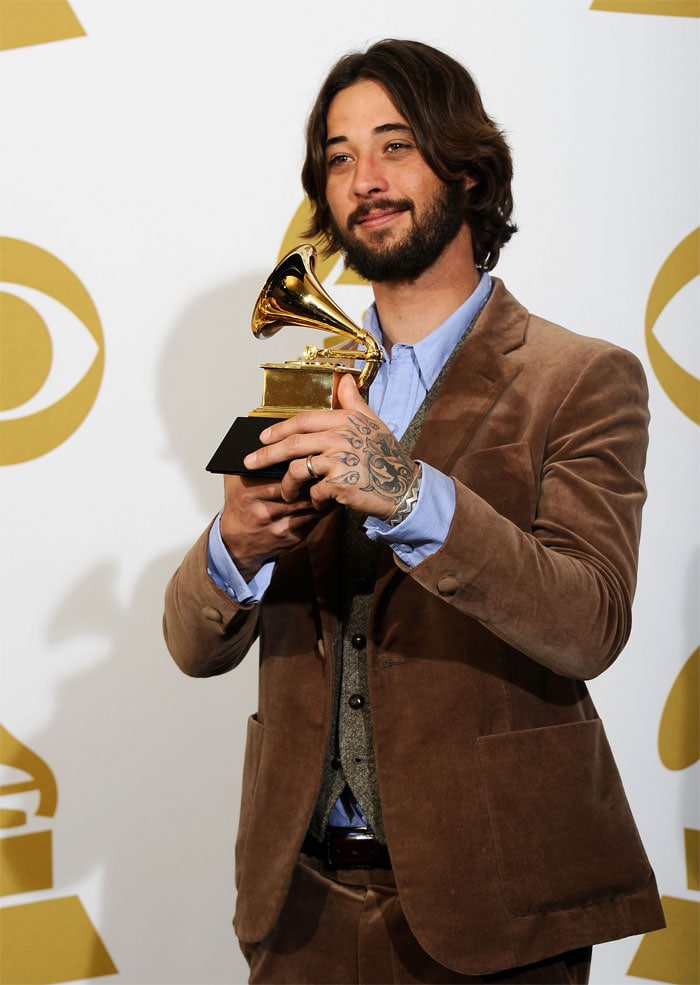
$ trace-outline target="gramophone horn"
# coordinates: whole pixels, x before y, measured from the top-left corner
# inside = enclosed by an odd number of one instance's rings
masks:
[[[346,359],[358,358],[366,361],[358,379],[358,387],[362,390],[367,388],[374,378],[382,360],[381,349],[372,335],[354,323],[331,298],[314,274],[315,248],[307,243],[289,253],[279,262],[263,286],[253,310],[251,328],[256,337],[269,338],[286,325],[308,327],[350,338],[365,347],[365,352],[318,350],[318,355]]]

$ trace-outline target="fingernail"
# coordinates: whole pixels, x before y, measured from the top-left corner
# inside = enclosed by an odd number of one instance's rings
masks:
[[[243,463],[245,467],[250,469],[255,467],[255,462],[257,458],[257,452],[251,452],[243,459]]]
[[[260,433],[259,437],[261,441],[265,441],[269,439],[270,435],[270,430],[272,430],[268,427]]]

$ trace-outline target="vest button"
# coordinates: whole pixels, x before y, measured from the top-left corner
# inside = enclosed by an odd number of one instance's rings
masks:
[[[349,707],[354,710],[358,710],[362,708],[365,704],[365,700],[363,696],[359,694],[352,694],[348,700]]]
[[[365,634],[354,634],[351,638],[350,642],[353,648],[357,649],[361,649],[365,647],[367,642]]]
[[[342,766],[341,761],[339,757],[335,756],[332,760],[330,765],[333,770],[338,770]]]

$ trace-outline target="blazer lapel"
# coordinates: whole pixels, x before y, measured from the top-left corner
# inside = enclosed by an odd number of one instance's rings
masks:
[[[309,555],[315,593],[319,609],[325,652],[328,657],[332,653],[340,605],[339,553],[341,549],[342,517],[342,508],[338,507],[334,509],[316,525],[306,540],[306,545]]]
[[[521,370],[520,361],[511,354],[524,343],[528,312],[506,289],[500,279],[494,278],[493,291],[471,333],[462,345],[427,416],[413,450],[413,457],[422,459],[447,473],[502,393]]]

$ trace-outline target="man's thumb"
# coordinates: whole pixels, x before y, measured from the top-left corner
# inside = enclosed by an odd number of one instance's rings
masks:
[[[366,405],[361,396],[357,387],[355,379],[352,373],[342,373],[338,385],[337,393],[340,406],[344,409],[348,410],[362,406],[366,408]]]

